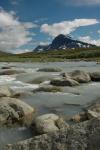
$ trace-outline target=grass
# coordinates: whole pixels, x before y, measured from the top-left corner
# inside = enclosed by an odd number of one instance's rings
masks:
[[[55,62],[59,61],[74,60],[79,60],[77,59],[86,60],[93,60],[100,61],[100,47],[95,47],[97,48],[89,48],[87,49],[83,48],[77,49],[71,50],[73,49],[59,50],[53,50],[41,52],[38,53],[34,52],[27,53],[21,54],[2,54],[1,52],[0,57],[0,62]]]

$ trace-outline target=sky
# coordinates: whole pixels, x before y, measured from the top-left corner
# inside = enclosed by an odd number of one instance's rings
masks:
[[[27,52],[32,51],[36,46],[41,44],[42,45],[49,44],[57,35],[62,34],[69,35],[73,38],[100,46],[100,0],[46,0],[0,0],[0,51],[16,53]]]

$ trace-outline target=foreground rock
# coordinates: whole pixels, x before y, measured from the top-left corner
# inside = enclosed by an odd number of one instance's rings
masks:
[[[18,70],[10,69],[8,70],[0,71],[0,75],[10,75],[17,74],[24,73],[26,72],[22,70]]]
[[[18,99],[5,97],[6,98],[0,98],[0,126],[5,126],[3,125],[7,126],[20,125],[30,125],[32,122],[35,110],[33,109],[35,108],[33,108],[27,104],[23,102]]]
[[[55,79],[51,80],[50,84],[56,86],[76,86],[80,84],[76,81],[72,79],[68,78],[66,79]]]
[[[90,73],[91,80],[96,82],[100,82],[100,72],[92,72],[94,73]]]
[[[39,71],[37,72],[61,72],[62,70],[58,68],[42,68],[37,70]]]
[[[70,73],[69,74],[72,79],[80,83],[86,83],[90,81],[91,81],[90,75],[87,73],[83,71],[79,70],[76,70]]]
[[[69,127],[64,121],[63,119],[58,116],[54,114],[47,114],[45,115],[44,115],[37,117],[35,121],[35,125],[37,133],[41,134],[48,133],[52,132],[57,131],[62,128],[63,128],[67,127],[65,128]]]
[[[55,132],[49,134],[45,134],[23,141],[17,143],[12,145],[10,144],[7,146],[6,146],[5,150],[99,150],[100,148],[100,118],[96,118],[85,122],[80,123],[70,127],[71,128],[65,128]]]

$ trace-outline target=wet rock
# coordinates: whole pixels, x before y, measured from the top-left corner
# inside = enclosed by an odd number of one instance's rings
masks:
[[[90,110],[87,110],[87,113],[88,119],[96,118],[100,117],[100,113],[95,112]]]
[[[0,69],[11,69],[11,67],[9,66],[4,66]]]
[[[58,92],[62,92],[61,88],[60,87],[56,87],[48,85],[46,86],[47,85],[43,86],[42,86],[38,88],[33,90],[33,92],[51,92],[55,93]]]
[[[18,99],[6,97],[2,98],[0,98],[0,126],[13,126],[14,124],[17,125],[30,125],[32,122],[35,111],[34,108],[33,108],[27,104],[23,102]]]
[[[100,72],[92,72],[94,73],[90,73],[91,80],[96,82],[100,82]]]
[[[69,126],[64,120],[64,119],[59,117],[59,118],[56,122],[56,126],[60,129],[70,128],[69,127]]]
[[[76,70],[70,73],[69,74],[72,79],[80,83],[86,83],[90,81],[91,81],[91,79],[88,73],[85,72],[80,70]]]
[[[55,79],[51,80],[50,84],[56,86],[78,86],[80,84],[78,82],[72,79],[68,78],[69,79]]]
[[[38,77],[32,80],[27,82],[27,83],[34,84],[40,84],[46,81],[50,81],[52,78],[53,77],[43,76],[42,77]]]
[[[71,118],[71,120],[76,122],[80,122],[92,119],[92,118],[96,118],[100,117],[100,98],[98,98],[98,99],[89,104],[88,107],[87,106],[84,110],[84,112],[82,112],[78,114],[77,114]]]
[[[39,71],[37,72],[61,72],[62,70],[58,68],[42,68],[37,70]]]
[[[100,113],[100,97],[94,101],[91,103],[90,103],[86,109],[89,110],[99,113]]]
[[[11,97],[13,95],[13,91],[7,86],[0,86],[0,97]]]
[[[82,113],[77,114],[71,118],[71,121],[78,122],[82,122],[88,120],[88,116],[86,112],[80,112]]]
[[[18,70],[8,69],[10,70],[5,70],[0,72],[0,75],[10,75],[17,74],[24,73],[26,72],[22,70]]]
[[[33,150],[31,149],[38,150],[99,150],[100,148],[100,118],[97,118],[87,121],[74,125],[69,128],[65,128],[52,133],[40,135],[27,140],[16,143],[12,145],[11,144],[7,146],[6,146],[5,150]]]
[[[68,127],[67,124],[62,120],[64,119],[62,119],[58,116],[54,114],[46,114],[41,116],[40,116],[36,118],[35,123],[36,129],[39,134],[50,133],[51,132],[58,131],[60,129],[66,127],[64,126]]]

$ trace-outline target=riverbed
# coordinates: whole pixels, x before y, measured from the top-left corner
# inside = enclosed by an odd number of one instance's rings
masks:
[[[39,87],[39,84],[30,84],[29,81],[34,79],[38,77],[45,76],[58,77],[61,72],[39,72],[36,70],[43,68],[58,68],[62,69],[62,72],[68,72],[75,70],[82,70],[88,72],[92,72],[99,71],[100,69],[100,65],[95,62],[89,62],[82,61],[78,62],[69,62],[41,63],[5,63],[7,62],[0,63],[0,68],[4,66],[10,66],[15,69],[25,71],[25,73],[21,73],[16,75],[0,75],[0,85],[6,85],[10,87],[12,89],[16,91],[24,93],[20,97],[21,101],[22,100],[36,109],[38,114],[53,113],[63,116],[66,120],[75,114],[83,110],[85,106],[90,102],[100,97],[100,82],[92,82],[84,84],[79,85],[81,86],[71,87],[65,87],[64,90],[65,92],[50,93],[44,92],[32,93],[31,91]],[[4,146],[4,145],[26,139],[32,137],[32,134],[31,129],[23,127],[24,128],[14,128],[12,129],[0,128],[0,150],[3,150]],[[41,84],[46,84],[50,81],[45,81],[45,82]],[[2,69],[0,69],[0,71],[2,71]]]

